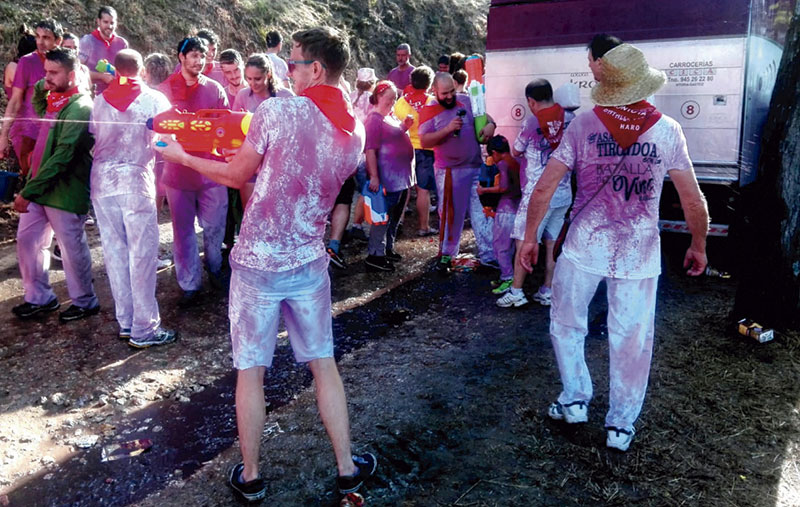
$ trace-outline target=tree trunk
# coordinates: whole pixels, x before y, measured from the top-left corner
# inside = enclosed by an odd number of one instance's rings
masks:
[[[795,327],[800,325],[800,63],[800,16],[796,12],[791,21],[763,135],[757,181],[742,189],[736,235],[733,242],[738,251],[740,263],[738,273],[740,280],[732,317],[738,320],[745,317],[754,319],[766,327]]]

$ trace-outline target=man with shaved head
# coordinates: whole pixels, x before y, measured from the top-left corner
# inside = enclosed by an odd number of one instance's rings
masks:
[[[439,272],[444,274],[449,271],[452,258],[458,254],[460,238],[467,209],[471,210],[470,217],[482,265],[497,267],[492,247],[491,220],[485,217],[476,191],[480,167],[482,163],[480,147],[478,143],[474,126],[474,119],[468,95],[456,94],[454,81],[450,73],[438,72],[434,78],[433,89],[436,102],[428,105],[420,111],[419,134],[422,148],[434,150],[434,169],[439,201],[440,225],[440,255]],[[490,116],[487,124],[480,133],[483,140],[493,137],[496,125]]]
[[[176,332],[162,328],[155,294],[159,237],[156,206],[155,172],[155,153],[152,147],[154,133],[143,125],[148,119],[172,107],[165,95],[148,87],[139,77],[144,67],[141,55],[134,50],[124,49],[117,54],[113,63],[116,69],[116,76],[103,93],[95,98],[89,131],[95,135],[94,160],[91,173],[91,195],[101,235],[106,267],[115,303],[116,315],[120,330],[118,336],[137,349],[169,343],[175,340]]]

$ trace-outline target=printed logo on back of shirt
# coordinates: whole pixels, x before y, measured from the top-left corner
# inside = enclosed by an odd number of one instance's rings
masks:
[[[658,151],[657,145],[651,142],[635,143],[628,148],[623,150],[609,132],[596,132],[587,136],[588,143],[596,145],[596,155],[598,159],[608,157],[618,159],[623,156],[638,157],[624,160],[620,163],[616,161],[607,163],[601,162],[596,164],[596,176],[601,184],[608,182],[607,188],[611,191],[622,195],[626,202],[634,198],[639,201],[649,201],[657,198],[657,183],[653,167],[662,164]]]

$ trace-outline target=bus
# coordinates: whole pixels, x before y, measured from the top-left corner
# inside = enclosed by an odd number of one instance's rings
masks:
[[[492,0],[488,20],[485,85],[487,109],[498,124],[498,132],[511,139],[515,138],[525,118],[530,115],[523,89],[532,78],[546,78],[555,89],[568,82],[579,87],[581,107],[576,112],[591,110],[590,90],[596,84],[588,67],[588,43],[595,34],[608,33],[640,48],[651,66],[663,70],[667,76],[667,83],[653,98],[658,109],[678,121],[682,126],[698,180],[708,200],[712,223],[709,235],[726,236],[733,220],[738,189],[756,180],[761,136],[778,70],[786,34],[797,0],[675,0],[667,3],[662,0],[556,0],[545,1]],[[663,231],[688,232],[674,187],[667,181],[662,195],[660,227]]]

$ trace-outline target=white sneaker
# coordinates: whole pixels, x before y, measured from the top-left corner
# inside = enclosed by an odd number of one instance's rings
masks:
[[[633,428],[629,431],[621,428],[611,427],[606,427],[607,433],[607,439],[606,443],[607,447],[616,449],[624,452],[628,449],[635,435],[635,429]]]
[[[552,403],[548,408],[548,415],[551,419],[558,420],[563,420],[571,424],[588,422],[588,403],[584,401],[577,401],[563,405],[561,403],[557,402]]]
[[[496,305],[503,308],[514,307],[519,307],[524,305],[528,303],[527,299],[524,295],[524,293],[520,293],[519,295],[514,295],[512,291],[509,290],[500,298],[496,301]]]
[[[539,288],[539,289],[533,297],[533,299],[539,303],[544,306],[551,306],[551,301],[552,291],[551,289],[547,289],[543,286]],[[545,289],[545,292],[542,291]]]
[[[173,265],[173,261],[172,259],[168,257],[163,257],[165,258],[158,258],[157,265],[157,269],[161,269],[169,267]]]

